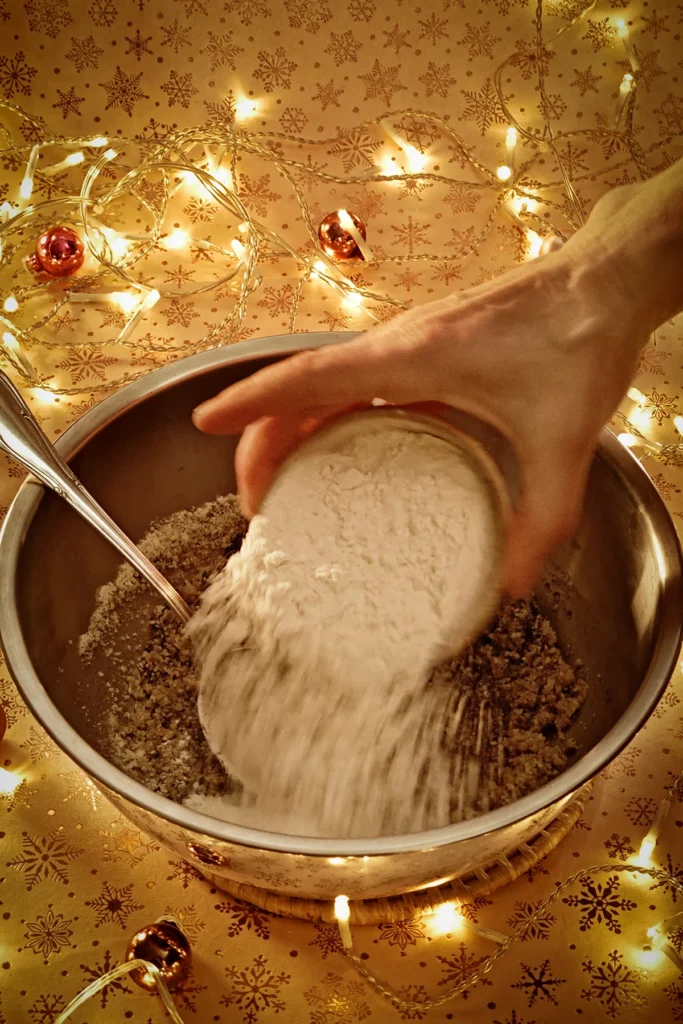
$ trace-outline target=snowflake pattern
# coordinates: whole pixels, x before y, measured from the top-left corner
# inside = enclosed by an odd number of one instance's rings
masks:
[[[476,190],[464,185],[449,185],[449,191],[444,200],[451,208],[454,213],[470,213],[474,212],[482,194]]]
[[[69,880],[68,864],[84,853],[83,849],[71,846],[60,831],[56,830],[45,835],[22,832],[22,851],[15,858],[6,862],[8,866],[25,873],[27,891],[31,891],[36,886],[49,879],[67,885]]]
[[[415,246],[420,245],[428,245],[429,241],[426,236],[425,232],[430,228],[431,224],[422,224],[414,220],[410,214],[403,225],[391,226],[395,236],[394,243],[406,246],[410,255],[414,252]]]
[[[531,918],[543,901],[536,902],[520,901],[514,903],[514,912],[508,919],[508,926],[514,930],[521,925],[525,926],[520,937],[523,942],[531,940],[548,940],[552,926],[556,923],[557,919],[551,912],[546,911],[532,923]]]
[[[487,78],[479,91],[460,90],[465,99],[465,108],[462,115],[465,120],[472,121],[478,125],[482,136],[484,136],[486,132],[492,125],[505,123],[506,119],[494,86],[491,80]]]
[[[28,26],[31,32],[42,32],[50,38],[55,39],[63,29],[72,23],[73,19],[69,10],[68,0],[29,0],[24,6],[27,18]]]
[[[159,851],[160,847],[155,841],[144,836],[142,832],[127,823],[123,818],[110,824],[109,829],[100,829],[98,833],[103,840],[102,847],[102,859],[106,862],[125,864],[130,867],[135,867],[144,861],[149,854]]]
[[[172,22],[167,26],[160,26],[164,37],[161,41],[161,46],[168,46],[177,55],[183,47],[191,45],[191,31],[190,27],[184,25],[175,17]],[[207,51],[203,49],[202,53]]]
[[[618,833],[614,832],[608,840],[604,841],[603,845],[611,858],[618,859],[625,863],[631,855],[636,852],[631,844],[630,836],[623,836]]]
[[[381,142],[365,129],[356,128],[346,132],[338,129],[337,138],[328,151],[329,154],[340,158],[345,171],[349,172],[355,167],[363,164],[372,165],[372,155],[381,147]]]
[[[104,28],[108,28],[113,25],[117,17],[118,12],[113,0],[94,0],[93,5],[89,8],[88,13],[93,22],[97,27]]]
[[[198,318],[199,314],[192,302],[183,302],[178,299],[172,299],[164,313],[168,325],[177,324],[185,328],[189,327],[194,319]]]
[[[128,48],[125,52],[126,55],[133,55],[139,63],[145,55],[152,54],[153,51],[149,49],[148,44],[152,40],[153,36],[143,36],[138,28],[134,36],[125,36],[124,39],[128,44]]]
[[[533,1007],[538,999],[543,999],[557,1006],[558,1002],[556,996],[558,987],[566,983],[566,979],[554,977],[550,965],[550,960],[546,959],[537,967],[526,964],[522,964],[523,973],[519,981],[511,985],[512,988],[523,992],[527,999],[529,1008]]]
[[[443,98],[447,98],[449,92],[450,86],[456,84],[456,79],[451,76],[450,71],[450,65],[446,63],[440,66],[429,60],[426,73],[417,79],[425,86],[426,97],[429,97],[435,94]]]
[[[666,861],[663,867],[672,878],[673,881],[683,884],[683,865],[678,863],[674,864],[671,853],[667,853],[666,857]],[[650,887],[651,890],[662,889],[670,896],[673,903],[676,904],[680,894],[676,886],[670,880],[659,880]]]
[[[161,85],[161,90],[167,94],[169,107],[171,107],[177,104],[187,109],[193,96],[199,91],[194,84],[192,74],[189,72],[183,75],[180,74],[174,69],[170,71],[168,81]]]
[[[270,186],[270,174],[265,174],[258,178],[252,179],[248,174],[242,174],[240,178],[240,198],[260,216],[266,217],[269,204],[281,198]]]
[[[50,956],[60,952],[63,948],[75,948],[70,941],[74,933],[70,926],[76,919],[65,919],[61,913],[55,915],[53,905],[49,904],[46,913],[38,916],[36,920],[31,922],[26,922],[25,943],[25,949],[31,949],[33,953],[42,956],[44,965],[48,965]]]
[[[348,13],[353,20],[361,22],[367,22],[371,21],[376,9],[375,0],[350,0],[348,7]]]
[[[391,30],[383,30],[383,34],[386,38],[384,45],[385,49],[390,48],[398,55],[402,48],[410,48],[411,44],[408,41],[409,32],[401,30],[397,22]]]
[[[415,1020],[420,1021],[426,1019],[430,998],[429,994],[423,985],[419,984],[402,985],[397,991],[400,998],[407,1002],[415,1003],[424,1005],[424,1009],[417,1007],[403,1009],[399,1011],[401,1020]]]
[[[73,63],[78,72],[89,69],[97,69],[99,64],[99,59],[105,53],[104,49],[98,46],[95,41],[93,35],[82,38],[71,37],[71,46],[65,55],[66,59]]]
[[[95,929],[108,922],[116,922],[125,930],[129,916],[142,908],[142,904],[138,903],[133,897],[133,883],[120,888],[114,886],[107,882],[102,883],[100,895],[90,900],[85,901],[85,905],[95,911],[96,915]]]
[[[27,63],[23,51],[18,51],[14,56],[0,55],[0,85],[6,98],[10,99],[17,93],[29,96],[32,88],[31,83],[38,70]]]
[[[367,989],[361,980],[345,980],[330,971],[321,981],[303,993],[310,1009],[310,1024],[355,1024],[364,1020],[372,1014],[366,1000]]]
[[[317,33],[321,27],[331,19],[332,13],[327,3],[322,0],[284,0],[284,4],[288,14],[289,25],[293,28],[303,28],[311,34]]]
[[[271,93],[277,88],[289,89],[291,85],[291,75],[296,69],[298,65],[288,58],[284,47],[279,47],[272,53],[263,50],[258,53],[259,67],[253,72],[253,77],[262,81],[265,93]]]
[[[420,27],[419,39],[429,39],[432,45],[436,46],[439,40],[448,38],[448,20],[439,18],[433,13],[427,20],[417,20]]]
[[[672,397],[660,392],[653,388],[650,394],[646,395],[646,399],[643,408],[658,425],[661,425],[664,420],[676,415],[678,398],[678,394]]]
[[[262,955],[255,956],[251,964],[242,968],[234,966],[225,968],[225,973],[228,984],[228,991],[220,999],[221,1006],[236,1006],[243,1015],[243,1020],[249,1024],[255,1021],[262,1010],[267,1010],[277,1013],[285,1009],[285,1003],[281,996],[282,988],[290,982],[290,975],[283,972],[275,974],[269,969],[267,958]]]
[[[116,363],[115,357],[107,355],[100,349],[89,346],[72,350],[64,360],[56,364],[56,368],[65,370],[69,375],[73,384],[78,384],[90,377],[104,381],[106,377],[106,369]]]
[[[627,817],[633,826],[640,826],[649,828],[653,823],[657,808],[657,803],[652,797],[642,796],[637,796],[630,799],[626,805],[624,810]]]
[[[588,20],[587,31],[582,38],[591,45],[594,53],[597,53],[604,48],[613,45],[617,37],[617,29],[610,18],[607,17],[598,21]]]
[[[80,968],[83,973],[83,985],[88,985],[97,980],[110,971],[116,964],[112,957],[111,951],[107,949],[104,953],[102,960],[97,962],[92,966],[81,964]],[[131,990],[126,984],[125,978],[119,978],[112,981],[103,987],[99,993],[100,1007],[105,1009],[111,996],[117,993],[131,994]]]
[[[619,895],[620,879],[615,874],[604,883],[593,881],[586,882],[579,893],[564,897],[563,901],[566,905],[580,909],[582,913],[579,923],[580,931],[590,930],[594,924],[605,924],[606,928],[616,934],[621,934],[620,912],[635,910],[637,906],[635,902]]]
[[[56,92],[59,98],[57,102],[52,104],[53,109],[57,109],[61,110],[64,120],[69,114],[74,114],[80,117],[80,105],[85,101],[85,97],[80,97],[76,95],[75,89],[72,85],[68,91],[63,91],[57,88]]]
[[[58,994],[41,994],[38,998],[31,1006],[28,1011],[32,1024],[52,1024],[59,1014],[65,1009],[66,1005],[64,997]]]
[[[226,933],[231,938],[253,930],[257,937],[266,940],[270,938],[270,926],[268,914],[252,905],[233,898],[215,905],[215,909],[228,917]]]
[[[271,16],[271,11],[264,0],[226,0],[223,8],[226,12],[236,14],[244,26],[250,26],[256,18],[267,18]]]
[[[218,208],[211,202],[201,197],[192,196],[183,210],[192,224],[203,223],[207,223],[211,221],[215,215]]]
[[[321,952],[322,959],[325,960],[327,956],[336,954],[345,955],[345,952],[337,925],[320,924],[314,922],[315,938],[307,943],[309,946],[318,948]]]
[[[485,57],[493,60],[495,46],[501,42],[501,38],[493,35],[493,31],[490,22],[486,22],[482,25],[474,25],[468,22],[465,26],[467,31],[463,37],[458,40],[458,45],[465,47],[468,52],[468,60],[472,61],[477,57]]]
[[[341,106],[337,98],[344,92],[344,88],[335,88],[334,80],[330,79],[326,84],[317,83],[317,90],[312,96],[313,100],[319,102],[323,111],[330,105],[337,107]]]
[[[169,861],[168,864],[172,869],[172,873],[165,877],[167,881],[180,881],[183,889],[187,889],[192,881],[203,881],[203,875],[192,865],[188,862],[183,860],[177,861]]]
[[[654,114],[659,127],[660,136],[667,136],[675,134],[683,134],[683,97],[676,97],[670,91],[667,96],[658,107],[654,109]]]
[[[629,1003],[642,1008],[645,1004],[645,1000],[639,990],[639,985],[646,973],[640,969],[631,969],[624,964],[624,955],[615,950],[597,966],[591,960],[582,962],[582,970],[589,976],[589,987],[581,991],[581,998],[586,1001],[598,1000],[607,1016],[613,1019],[617,1018],[625,1005]]]
[[[184,906],[167,906],[164,911],[164,914],[169,916],[178,922],[183,934],[192,942],[197,940],[206,927],[206,922],[203,920],[193,904]]]
[[[292,134],[298,134],[304,130],[308,121],[308,116],[302,108],[296,107],[286,107],[280,116],[280,124],[283,131]]]
[[[416,946],[418,940],[426,937],[425,926],[419,915],[395,922],[382,923],[378,926],[379,934],[379,941],[387,941],[389,945],[398,947],[401,956],[406,956],[406,948]]]
[[[240,53],[244,52],[244,48],[234,41],[232,32],[218,34],[208,31],[208,45],[199,51],[209,58],[212,72],[222,67],[228,67],[235,71],[237,65],[236,61]]]
[[[141,100],[149,98],[140,87],[141,71],[136,75],[129,75],[117,66],[115,74],[108,82],[99,83],[101,87],[105,89],[107,94],[107,103],[104,110],[120,107],[131,117],[135,104]]]
[[[437,984],[441,985],[458,986],[470,978],[477,968],[486,957],[477,958],[475,954],[468,952],[467,943],[460,942],[458,952],[448,956],[439,955],[435,958],[443,965],[441,969],[443,976]],[[467,1000],[472,990],[478,985],[490,987],[493,983],[483,976],[479,981],[465,988],[461,993],[462,999]]]
[[[598,93],[598,84],[602,79],[603,76],[593,72],[591,64],[582,70],[574,69],[575,77],[570,84],[570,86],[578,88],[580,96],[583,97],[586,93],[591,92]]]
[[[405,90],[406,86],[399,80],[400,65],[384,66],[376,57],[371,72],[357,76],[365,85],[365,100],[380,98],[387,107],[391,106],[392,98],[396,92]]]

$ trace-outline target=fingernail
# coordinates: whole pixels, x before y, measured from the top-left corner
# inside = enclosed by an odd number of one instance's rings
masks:
[[[201,421],[210,410],[212,403],[210,400],[197,406],[192,413],[192,418],[193,422],[197,427],[201,427]]]

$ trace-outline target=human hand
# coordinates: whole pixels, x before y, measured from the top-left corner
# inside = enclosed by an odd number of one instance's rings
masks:
[[[653,326],[651,309],[638,298],[630,270],[636,271],[614,230],[615,214],[635,202],[630,189],[612,193],[597,205],[588,223],[559,251],[528,263],[484,285],[417,308],[342,345],[306,351],[268,367],[228,389],[195,410],[195,423],[202,431],[219,434],[242,433],[236,456],[237,483],[246,515],[254,515],[281,461],[301,440],[328,419],[378,398],[394,404],[437,402],[449,404],[490,423],[510,439],[524,473],[522,496],[510,528],[503,582],[511,596],[524,596],[534,586],[546,556],[573,533],[579,520],[588,471],[600,429],[613,412],[630,383],[640,350]]]

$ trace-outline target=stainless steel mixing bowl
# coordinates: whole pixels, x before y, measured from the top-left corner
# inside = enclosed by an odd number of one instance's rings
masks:
[[[115,575],[117,554],[65,504],[34,481],[24,483],[5,521],[0,544],[0,632],[9,668],[25,701],[54,740],[76,761],[123,814],[175,853],[214,875],[292,896],[329,899],[342,892],[351,897],[385,896],[429,886],[488,864],[533,837],[563,809],[575,793],[630,741],[659,700],[677,659],[682,607],[681,557],[674,527],[652,483],[632,455],[605,429],[592,469],[583,521],[575,541],[561,551],[540,595],[564,642],[588,667],[592,687],[574,732],[579,753],[566,772],[522,800],[473,820],[425,833],[357,841],[296,838],[220,822],[159,797],[112,766],[101,753],[97,724],[108,694],[95,674],[84,674],[76,653],[77,639],[87,628],[97,588]],[[191,409],[225,386],[294,351],[347,339],[350,335],[310,334],[259,340],[180,361],[135,382],[87,413],[57,443],[87,488],[133,539],[139,539],[153,520],[234,490],[233,457],[235,439],[203,436],[191,425]],[[493,443],[494,457],[503,451]]]

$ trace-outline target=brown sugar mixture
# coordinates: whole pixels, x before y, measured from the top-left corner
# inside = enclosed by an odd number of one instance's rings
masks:
[[[452,816],[455,821],[507,804],[537,789],[562,771],[576,750],[565,734],[583,704],[587,688],[580,665],[570,666],[560,649],[553,629],[533,602],[507,603],[489,630],[459,658],[446,660],[433,673],[429,685],[450,687],[454,695],[452,712],[444,726],[443,743],[457,761],[464,748],[481,763],[476,799],[462,799],[462,787],[454,786]],[[191,796],[226,796],[239,791],[205,741],[197,714],[195,673],[191,648],[174,613],[148,599],[146,586],[127,565],[121,567],[115,581],[100,589],[88,632],[80,640],[82,661],[102,667],[111,698],[105,729],[103,754],[122,771],[165,797],[180,802]],[[139,547],[177,587],[191,608],[231,555],[238,550],[248,525],[240,513],[236,497],[229,495],[190,511],[181,511],[153,525]]]

